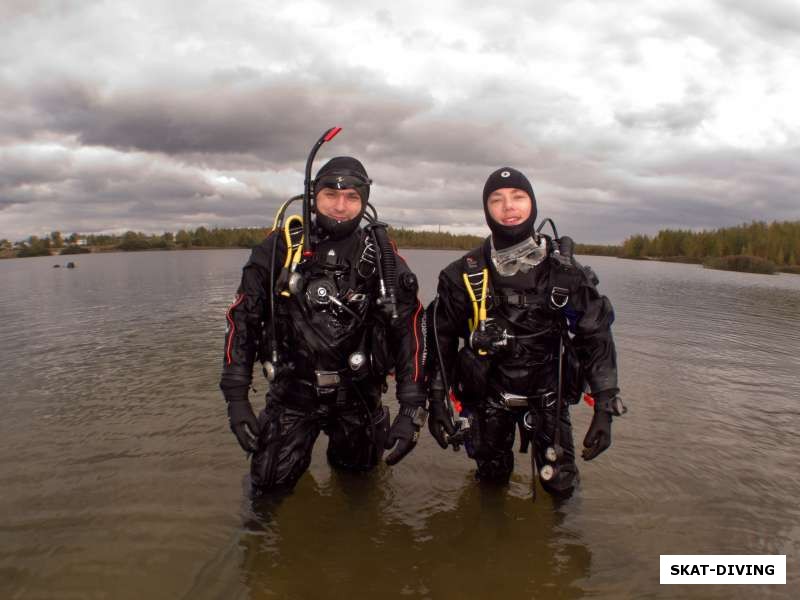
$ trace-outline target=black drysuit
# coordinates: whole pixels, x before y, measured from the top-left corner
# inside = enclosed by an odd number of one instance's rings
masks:
[[[533,418],[534,432],[522,428],[532,440],[538,464],[545,465],[544,450],[553,443],[557,413],[559,339],[565,342],[563,401],[560,413],[560,445],[565,451],[557,462],[558,473],[551,481],[541,483],[547,491],[559,495],[571,494],[577,477],[568,405],[579,400],[586,385],[594,392],[617,390],[616,352],[610,328],[615,314],[608,299],[596,290],[596,278],[590,269],[582,267],[573,259],[564,264],[551,255],[527,272],[505,277],[499,275],[490,261],[490,242],[488,238],[484,244],[448,266],[440,273],[435,325],[448,379],[470,420],[470,432],[465,442],[468,453],[477,463],[479,480],[506,482],[514,468],[513,447],[516,427],[529,409]],[[464,281],[464,273],[476,275],[488,265],[487,326],[489,330],[505,331],[512,336],[486,356],[480,356],[469,347],[470,329],[469,320],[474,318],[473,305]],[[503,392],[528,397],[527,406],[511,406],[501,398]],[[458,351],[459,338],[464,339],[467,346]],[[429,319],[433,321],[433,304],[428,310]]]
[[[403,260],[397,256],[397,319],[392,319],[375,304],[378,297],[377,252],[364,230],[359,229],[343,239],[322,241],[317,245],[313,258],[304,259],[296,269],[305,279],[305,292],[275,296],[275,314],[270,314],[270,281],[278,276],[271,272],[275,233],[254,249],[244,269],[237,297],[229,308],[221,386],[228,402],[246,400],[255,361],[270,361],[273,350],[270,346],[271,328],[275,325],[279,366],[276,378],[268,387],[266,407],[259,416],[260,434],[251,464],[251,482],[256,491],[291,488],[310,465],[312,448],[321,430],[329,436],[327,455],[332,466],[362,471],[375,467],[381,456],[389,425],[389,410],[381,405],[381,395],[386,389],[386,373],[394,367],[399,402],[419,407],[424,404],[423,372],[425,353],[422,304],[417,299],[417,281]],[[367,361],[357,372],[349,367],[348,358],[355,352],[363,352]],[[284,265],[286,247],[282,234],[277,241],[276,272]],[[320,386],[318,372],[336,373],[341,381],[337,384]],[[330,300],[333,295],[347,310]]]

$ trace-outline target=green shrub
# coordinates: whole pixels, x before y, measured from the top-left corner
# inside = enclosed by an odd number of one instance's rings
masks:
[[[59,254],[64,255],[87,254],[91,252],[90,248],[73,245],[71,245],[63,248]]]
[[[688,264],[700,264],[703,262],[699,258],[686,256],[671,256],[667,257],[662,257],[657,260],[668,262]]]
[[[127,239],[118,245],[118,249],[125,251],[129,251],[146,250],[151,249],[151,244],[148,240],[144,239]]]
[[[702,264],[706,268],[764,274],[773,274],[777,271],[775,264],[768,260],[753,256],[743,255],[733,255],[729,256],[717,257],[708,259]]]
[[[51,256],[50,249],[45,247],[39,246],[26,246],[17,251],[17,257],[26,257],[47,256]]]

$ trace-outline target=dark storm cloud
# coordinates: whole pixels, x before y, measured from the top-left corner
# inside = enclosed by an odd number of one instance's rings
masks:
[[[345,82],[310,83],[278,81],[254,86],[207,86],[190,92],[162,88],[106,93],[96,87],[78,82],[60,83],[37,89],[31,94],[30,105],[34,107],[40,117],[34,121],[40,129],[76,136],[83,144],[170,154],[252,154],[275,164],[295,164],[307,154],[311,142],[332,123],[350,123],[351,140],[380,138],[383,129],[390,128],[428,107],[424,98],[405,98],[402,92],[389,91]]]
[[[199,225],[265,225],[280,201],[302,189],[302,169],[311,144],[328,126],[344,126],[342,134],[321,150],[317,164],[336,154],[361,156],[375,182],[374,200],[384,218],[398,225],[484,229],[479,193],[489,172],[504,163],[524,170],[534,182],[542,213],[556,217],[561,227],[583,241],[618,241],[635,232],[651,233],[665,226],[712,227],[758,218],[798,218],[797,183],[792,167],[800,157],[792,144],[767,150],[736,150],[719,141],[693,141],[717,115],[726,74],[764,70],[798,46],[785,32],[796,29],[798,10],[789,3],[729,1],[696,5],[664,5],[633,15],[628,3],[532,3],[519,0],[497,6],[469,0],[447,9],[413,2],[401,9],[389,4],[366,11],[355,0],[325,4],[326,21],[307,32],[317,13],[286,18],[289,4],[263,14],[255,3],[232,12],[203,2],[192,9],[146,2],[125,10],[110,4],[5,2],[0,9],[6,35],[0,41],[0,235],[37,233],[31,227],[85,231],[127,227],[152,231]],[[687,70],[668,99],[639,103],[615,100],[612,93],[652,61],[643,42],[657,41]],[[575,49],[578,76],[592,88],[570,87],[541,76],[535,60],[556,64]],[[447,57],[473,55],[487,56],[461,77],[448,79]],[[364,60],[385,39],[402,49],[384,64]],[[344,35],[359,52],[356,59],[331,41]],[[781,45],[771,44],[766,31],[781,36]],[[404,77],[406,56],[416,76]],[[205,67],[205,58],[224,57]],[[341,15],[352,17],[343,29]],[[414,53],[425,55],[420,67]]]
[[[164,165],[162,161],[150,161],[144,156],[137,161],[122,163],[106,170],[84,160],[76,160],[81,166],[72,168],[69,177],[60,177],[53,171],[50,178],[38,175],[39,184],[0,189],[0,196],[8,206],[25,204],[48,215],[51,228],[89,233],[111,229],[138,229],[152,232],[204,225],[233,226],[238,225],[265,226],[283,196],[266,187],[259,189],[221,189],[199,171],[181,169],[179,165]],[[111,163],[114,155],[106,157]]]
[[[526,150],[526,146],[513,131],[498,123],[478,123],[452,118],[421,117],[412,121],[404,122],[393,128],[387,128],[384,136],[370,146],[374,156],[380,160],[391,161],[396,157],[402,160],[444,162],[455,165],[459,164],[482,165],[493,164],[499,155]]]
[[[673,134],[683,134],[691,131],[700,125],[711,115],[713,107],[710,102],[700,99],[695,99],[684,102],[661,105],[649,110],[633,111],[621,111],[616,114],[617,121],[625,127],[631,129],[647,129],[652,128],[664,130]]]
[[[768,152],[724,150],[697,151],[687,146],[642,153],[634,146],[622,144],[612,134],[584,132],[581,143],[573,139],[527,152],[522,160],[510,161],[529,175],[536,191],[542,215],[553,216],[564,230],[573,232],[575,238],[587,242],[617,242],[636,232],[653,233],[663,228],[711,228],[734,225],[751,220],[797,219],[800,188],[792,167],[800,159],[797,150]],[[479,192],[490,169],[472,164],[463,166],[423,163],[414,168],[414,176],[403,187],[417,191],[415,199],[391,204],[421,208],[416,215],[398,212],[397,217],[405,224],[444,224],[482,228],[483,222]],[[402,173],[388,171],[386,181],[402,186]]]
[[[745,0],[719,0],[719,6],[726,11],[733,11],[745,17],[767,32],[794,35],[800,33],[800,6],[792,0],[775,0],[756,2]]]
[[[235,154],[255,166],[267,161],[273,166],[298,166],[305,157],[313,140],[332,123],[344,123],[346,133],[336,140],[338,150],[346,152],[368,153],[380,159],[445,161],[453,163],[492,164],[497,156],[524,152],[527,144],[511,129],[497,121],[461,119],[454,115],[436,115],[431,98],[420,91],[404,92],[376,82],[356,83],[330,78],[324,85],[318,80],[307,82],[276,81],[252,86],[206,87],[190,92],[160,88],[107,93],[98,87],[78,82],[58,82],[34,89],[27,100],[35,112],[27,137],[35,136],[37,130],[74,136],[83,144],[177,155],[189,160],[214,164],[228,154]]]
[[[7,191],[19,186],[41,184],[66,177],[70,162],[69,153],[63,149],[57,149],[41,152],[34,151],[24,148],[15,148],[14,151],[0,149],[0,193]]]
[[[557,191],[556,213],[566,225],[583,235],[586,240],[615,241],[637,232],[652,234],[663,228],[714,228],[734,225],[753,220],[792,220],[798,217],[798,196],[800,189],[797,179],[787,171],[800,157],[797,149],[787,153],[761,153],[749,151],[698,152],[686,149],[648,157],[628,157],[623,169],[599,169],[589,179],[596,186],[567,188]],[[586,221],[604,225],[598,230],[588,225]]]

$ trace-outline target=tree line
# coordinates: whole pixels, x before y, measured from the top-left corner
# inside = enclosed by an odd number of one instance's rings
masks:
[[[58,230],[45,237],[31,236],[24,241],[13,245],[7,240],[0,240],[0,248],[7,252],[13,250],[18,257],[50,255],[54,253],[67,254],[75,253],[81,248],[104,251],[115,250],[129,251],[159,249],[163,250],[197,248],[251,248],[259,244],[270,231],[270,228],[212,228],[200,227],[194,230],[180,230],[176,233],[147,234],[140,232],[128,231],[122,234],[83,234],[74,233],[65,239]]]
[[[129,231],[122,234],[93,234],[81,235],[76,232],[65,238],[59,231],[54,231],[50,236],[42,237],[33,236],[16,245],[16,256],[36,256],[49,255],[60,250],[61,254],[77,253],[83,249],[132,251],[157,249],[220,248],[252,248],[260,243],[270,232],[272,228],[212,228],[200,227],[194,230],[180,230],[176,233],[147,234],[140,232]],[[389,227],[388,232],[391,239],[401,248],[469,250],[483,243],[484,237],[470,234],[454,234],[449,232],[405,229]],[[621,246],[585,245],[578,244],[576,248],[578,254],[594,254],[616,256],[621,252]],[[13,245],[6,240],[0,240],[0,247],[11,250]]]
[[[800,221],[767,222],[755,221],[749,224],[706,231],[663,229],[653,236],[639,234],[628,237],[621,245],[576,244],[576,254],[615,256],[638,259],[647,258],[701,263],[712,258],[746,255],[769,261],[780,267],[797,266],[800,259]],[[157,249],[222,248],[254,248],[270,233],[271,228],[207,228],[202,226],[195,229],[182,229],[175,233],[147,234],[140,232],[128,231],[122,234],[72,234],[65,237],[58,230],[45,237],[31,236],[23,242],[13,244],[7,240],[0,240],[0,250],[3,256],[41,256],[55,253],[70,254],[84,249],[129,251]],[[483,236],[436,231],[423,231],[389,227],[389,235],[400,248],[470,250],[483,242]]]
[[[75,253],[75,248],[84,247],[102,251],[115,250],[130,251],[160,249],[219,248],[254,248],[271,232],[271,228],[207,228],[202,226],[192,230],[182,229],[175,233],[147,234],[140,232],[128,231],[122,234],[73,234],[66,238],[58,230],[46,237],[31,236],[24,241],[13,245],[7,240],[0,240],[0,247],[6,250],[14,249],[19,257],[49,255],[60,250],[62,254]],[[471,249],[482,242],[483,237],[472,235],[459,235],[446,232],[419,231],[389,227],[389,235],[399,247],[412,248]]]
[[[628,238],[622,243],[620,257],[631,258],[682,259],[688,262],[702,263],[708,259],[730,256],[748,256],[772,262],[778,266],[796,266],[800,257],[800,221],[771,222],[755,221],[749,224],[697,232],[689,230],[662,230],[652,237],[645,235],[635,235]]]

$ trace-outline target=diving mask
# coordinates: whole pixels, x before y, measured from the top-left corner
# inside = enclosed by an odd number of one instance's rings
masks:
[[[544,236],[531,236],[517,244],[501,250],[495,248],[493,238],[491,244],[491,261],[500,276],[512,276],[520,271],[524,273],[542,262],[547,256],[547,242]]]
[[[369,196],[370,187],[372,180],[358,173],[349,171],[335,171],[321,176],[314,182],[315,190],[317,194],[322,188],[330,188],[338,190],[349,189],[354,189],[362,199],[362,202],[366,202]]]

